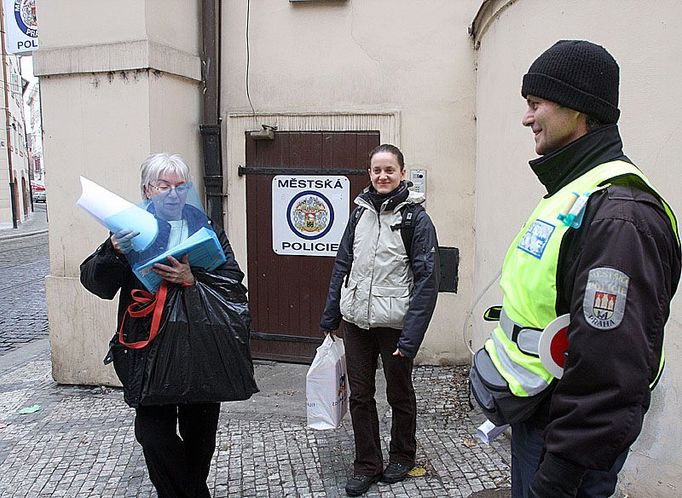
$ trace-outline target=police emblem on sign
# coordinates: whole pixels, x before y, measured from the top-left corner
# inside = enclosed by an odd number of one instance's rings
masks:
[[[291,201],[288,207],[288,215],[287,220],[291,230],[299,236],[305,239],[312,240],[322,237],[328,232],[332,225],[334,217],[334,213],[333,208],[330,202],[325,196],[318,192],[312,191],[306,191],[298,194]]]
[[[517,248],[537,258],[541,259],[553,232],[555,230],[555,226],[537,218],[529,227],[519,242]]]
[[[328,210],[324,203],[317,197],[311,196],[301,200],[293,207],[292,218],[294,222],[294,226],[302,233],[317,233],[326,228],[328,221]]]
[[[15,0],[14,9],[15,19],[18,26],[24,34],[33,38],[37,38],[37,24],[35,0]]]
[[[629,279],[626,274],[618,270],[604,267],[590,270],[583,300],[583,310],[586,321],[595,328],[603,330],[609,330],[617,327],[622,321],[624,315]]]

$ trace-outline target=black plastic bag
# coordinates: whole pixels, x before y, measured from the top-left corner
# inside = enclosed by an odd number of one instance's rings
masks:
[[[205,272],[195,268],[196,284],[188,287],[169,285],[157,337],[144,349],[130,349],[120,344],[116,337],[112,340],[112,352],[116,370],[144,369],[144,373],[139,384],[121,379],[124,384],[126,401],[130,406],[214,402],[244,400],[259,391],[255,381],[249,345],[250,319],[245,287],[238,282],[220,274]],[[149,333],[150,317],[135,319],[128,317],[124,323],[123,333],[126,341],[140,340],[142,329]]]
[[[196,285],[184,288],[172,286],[167,297],[158,337],[149,347],[143,384],[139,402],[143,405],[154,405],[245,400],[258,391],[255,380],[249,344],[250,318],[245,286],[222,275],[193,269],[197,274]]]

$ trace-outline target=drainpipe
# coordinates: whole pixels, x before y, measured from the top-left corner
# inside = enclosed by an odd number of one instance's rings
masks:
[[[9,97],[7,73],[5,35],[4,22],[2,22],[2,27],[0,30],[1,46],[2,52],[1,59],[3,75],[4,89],[5,114],[6,126],[6,143],[8,159],[10,198],[12,220],[14,229],[18,228],[16,213],[16,208],[17,200],[15,197],[15,192],[13,178],[12,156],[11,147],[11,134],[9,130],[10,126],[11,118],[9,110]],[[0,20],[4,20],[4,8],[2,2],[0,2]]]
[[[224,217],[224,200],[222,159],[220,105],[220,27],[221,15],[220,0],[202,0],[202,69],[203,91],[203,124],[199,126],[202,142],[204,169],[204,181],[207,203],[207,214],[213,220],[223,226],[225,222]]]

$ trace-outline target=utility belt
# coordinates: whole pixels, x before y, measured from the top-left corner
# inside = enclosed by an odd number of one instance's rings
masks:
[[[548,383],[541,391],[529,396],[517,396],[511,390],[508,383],[495,366],[487,349],[483,347],[474,355],[469,378],[470,390],[485,416],[497,426],[521,422],[531,417],[541,403],[551,391]],[[521,352],[532,357],[538,357],[540,335],[543,330],[523,326],[510,319],[500,305],[488,309],[483,316],[486,321],[499,321],[500,327],[508,339],[515,343]],[[514,364],[509,367],[520,371],[524,367]]]
[[[487,321],[498,321],[507,338],[516,344],[521,352],[528,355],[538,357],[539,355],[539,341],[543,330],[529,327],[525,327],[515,322],[509,317],[501,306],[494,306],[485,311],[484,318]]]

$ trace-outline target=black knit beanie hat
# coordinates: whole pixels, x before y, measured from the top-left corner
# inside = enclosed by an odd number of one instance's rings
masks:
[[[523,76],[522,95],[525,99],[530,94],[587,114],[606,124],[617,123],[620,114],[618,107],[619,67],[616,61],[602,46],[584,40],[561,40],[548,49],[533,62],[527,74]]]

